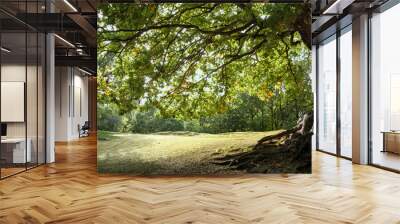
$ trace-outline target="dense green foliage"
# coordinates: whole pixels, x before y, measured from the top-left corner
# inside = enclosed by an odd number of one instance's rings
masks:
[[[98,26],[98,60],[99,107],[99,129],[145,133],[161,131],[178,131],[183,130],[214,133],[232,131],[271,130],[289,127],[295,123],[299,114],[312,110],[312,95],[309,77],[310,69],[310,19],[308,5],[296,4],[255,4],[209,3],[204,4],[109,4],[100,6]]]
[[[123,132],[144,133],[149,133],[171,131],[183,131],[207,133],[235,132],[238,131],[260,131],[282,129],[290,128],[297,117],[294,112],[289,110],[295,108],[291,105],[280,101],[275,111],[271,102],[264,102],[257,97],[242,93],[235,100],[232,108],[225,112],[206,117],[200,117],[199,119],[183,120],[171,117],[163,117],[158,109],[152,107],[143,111],[135,110],[123,115],[119,115],[113,104],[107,105],[102,105],[98,107],[99,115],[99,129],[102,130]]]
[[[104,105],[100,103],[97,106],[97,113],[98,123],[97,125],[99,130],[103,130],[112,131],[117,132],[115,131],[120,131],[121,123],[121,118],[119,114],[118,113],[118,108],[114,105],[113,104],[109,105],[108,104]]]

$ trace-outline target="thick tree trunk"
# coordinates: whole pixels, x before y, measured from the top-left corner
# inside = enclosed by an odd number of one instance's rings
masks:
[[[265,173],[311,173],[311,141],[313,121],[313,113],[307,113],[299,120],[297,125],[290,129],[271,136],[267,136],[259,140],[257,144],[253,146],[251,151],[227,155],[215,158],[214,163],[220,165],[229,166],[231,169],[244,170],[248,172]]]

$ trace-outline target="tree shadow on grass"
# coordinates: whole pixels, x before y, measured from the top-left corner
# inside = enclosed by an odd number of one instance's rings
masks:
[[[129,150],[131,148],[140,147],[143,145],[150,145],[154,142],[148,138],[140,139],[140,141],[130,141],[118,134],[112,142],[106,147],[100,147],[101,152],[98,158],[98,172],[103,173],[126,174],[138,176],[203,176],[234,175],[248,173],[311,173],[311,155],[308,153],[301,153],[301,157],[295,159],[288,157],[288,153],[266,153],[267,157],[263,157],[259,160],[257,155],[243,165],[251,167],[242,169],[240,167],[234,166],[226,159],[227,163],[215,161],[219,158],[228,159],[234,155],[239,155],[253,153],[255,145],[244,145],[227,147],[227,145],[223,148],[212,145],[206,145],[194,151],[190,151],[177,155],[169,155],[164,157],[148,158],[139,151]],[[123,148],[117,149],[123,145],[129,145],[128,148]],[[297,168],[304,166],[304,170]],[[301,162],[301,166],[297,162]]]
[[[98,159],[98,172],[103,173],[121,173],[133,175],[157,176],[162,175],[170,175],[187,176],[198,175],[239,174],[244,172],[230,169],[229,166],[224,166],[213,164],[212,162],[215,156],[215,153],[201,153],[199,149],[199,153],[193,154],[193,152],[188,152],[178,156],[173,156],[166,158],[161,158],[151,161],[147,161],[141,157],[141,153],[136,153],[132,156],[133,151],[129,157],[120,157],[116,159]]]

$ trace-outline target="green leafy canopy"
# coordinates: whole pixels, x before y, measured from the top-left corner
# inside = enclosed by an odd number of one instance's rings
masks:
[[[164,116],[188,118],[197,118],[223,112],[233,107],[233,103],[238,94],[245,92],[264,101],[273,100],[277,93],[286,97],[286,102],[291,101],[311,107],[311,90],[309,77],[310,69],[310,10],[308,4],[276,4],[268,3],[236,4],[232,3],[170,4],[104,4],[99,7],[98,34],[98,66],[99,102],[117,104],[123,113],[140,108],[157,107]]]

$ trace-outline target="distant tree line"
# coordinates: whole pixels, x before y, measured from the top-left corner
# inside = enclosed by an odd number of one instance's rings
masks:
[[[217,133],[247,131],[265,131],[290,128],[297,122],[299,115],[311,110],[312,105],[309,101],[295,102],[293,100],[285,99],[284,95],[276,95],[275,99],[270,99],[266,101],[261,100],[259,97],[250,95],[242,92],[233,103],[231,107],[225,111],[211,116],[188,120],[177,117],[166,117],[161,114],[160,111],[153,107],[142,110],[135,110],[121,115],[117,106],[110,104],[103,104],[98,107],[99,130],[120,132],[143,133],[152,133],[170,131],[185,131],[207,133]]]

